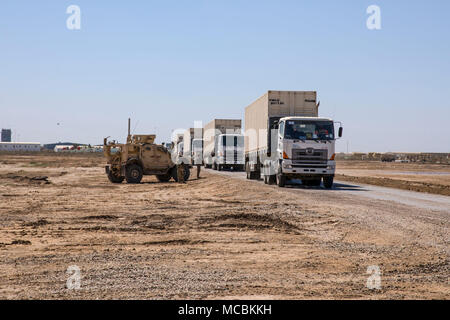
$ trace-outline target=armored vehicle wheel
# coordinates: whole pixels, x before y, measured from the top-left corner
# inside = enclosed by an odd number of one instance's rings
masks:
[[[190,171],[189,166],[185,165],[184,168],[184,181],[187,181],[189,179],[190,175]],[[172,168],[172,170],[171,175],[176,182],[178,182],[177,171],[177,170],[176,166]]]
[[[136,184],[140,183],[142,179],[143,175],[143,171],[141,167],[139,165],[135,164],[130,164],[132,165],[127,166],[126,171],[126,179],[127,183]]]
[[[161,175],[158,175],[156,176],[158,180],[158,181],[163,182],[168,182],[172,177],[173,176],[169,173]]]
[[[110,182],[115,183],[122,183],[124,179],[125,178],[121,176],[117,176],[112,173],[112,171],[109,171],[108,174],[108,178]]]
[[[333,186],[333,182],[334,178],[332,177],[325,177],[323,178],[324,186],[327,189],[331,189]]]

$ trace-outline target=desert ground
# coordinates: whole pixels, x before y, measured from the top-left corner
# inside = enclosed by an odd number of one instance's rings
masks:
[[[195,168],[188,183],[160,183],[153,177],[145,177],[141,185],[111,184],[104,173],[104,158],[98,154],[40,154],[32,155],[0,154],[0,299],[421,299],[449,299],[450,196],[416,192],[353,182],[338,181],[332,190],[294,185],[283,188],[246,180],[243,173],[203,170],[200,179],[195,179]],[[406,172],[405,167],[369,168],[355,164],[338,164],[339,175],[364,177],[363,170],[369,176],[395,179],[399,176],[386,171]],[[77,266],[81,273],[80,289],[67,289],[68,266]],[[369,266],[378,266],[381,272],[379,289],[367,288]],[[431,175],[433,181],[423,180],[418,181],[450,186],[448,175]],[[427,168],[410,169],[419,180],[424,176],[416,172],[429,172]]]
[[[450,165],[436,164],[381,162],[377,161],[339,161],[337,165],[337,179],[343,181],[365,183],[402,189],[450,196]]]

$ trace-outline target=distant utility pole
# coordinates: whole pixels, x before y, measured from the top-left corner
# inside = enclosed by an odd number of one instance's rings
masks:
[[[349,152],[349,140],[347,140],[347,155]]]

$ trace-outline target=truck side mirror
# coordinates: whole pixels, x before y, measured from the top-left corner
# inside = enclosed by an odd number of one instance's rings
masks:
[[[341,138],[343,134],[343,127],[339,127],[338,134],[339,138]]]
[[[211,152],[211,156],[214,157],[215,157],[215,152]]]

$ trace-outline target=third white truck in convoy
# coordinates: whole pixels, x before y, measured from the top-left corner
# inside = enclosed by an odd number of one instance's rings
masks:
[[[335,143],[336,137],[333,119],[318,117],[318,107],[316,91],[269,91],[245,109],[245,168],[248,179],[258,179],[262,176],[265,183],[274,183],[283,188],[288,179],[301,179],[304,185],[320,185],[323,178],[324,188],[332,188],[336,165],[334,160],[335,156]],[[341,138],[343,128],[339,127],[337,136]]]
[[[205,167],[214,169],[215,170],[221,170],[225,168],[233,168],[233,170],[243,170],[244,166],[244,138],[241,132],[241,120],[227,119],[216,119],[204,126],[203,135],[203,155]]]
[[[185,131],[183,139],[183,152],[184,158],[188,160],[191,165],[203,165],[203,128],[191,128]]]

